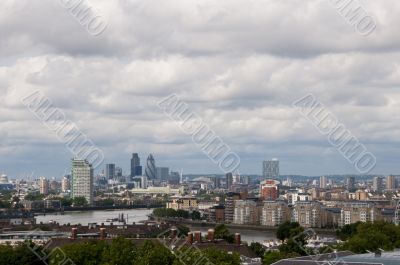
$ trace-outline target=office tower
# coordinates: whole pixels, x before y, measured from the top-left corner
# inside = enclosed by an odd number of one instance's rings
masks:
[[[392,191],[396,189],[396,180],[394,176],[392,175],[390,175],[386,177],[386,190],[392,190]]]
[[[279,177],[279,160],[275,158],[269,161],[263,161],[263,179],[275,179]]]
[[[233,185],[233,174],[229,172],[228,174],[227,172],[225,176],[226,180],[226,187],[229,191],[230,190],[232,185]]]
[[[280,182],[276,180],[270,179],[269,180],[265,180],[260,183],[260,198],[263,200],[276,200],[279,196],[279,186]]]
[[[117,178],[118,178],[123,176],[123,172],[121,167],[115,167],[115,174]]]
[[[105,176],[107,180],[114,180],[116,176],[115,168],[115,164],[106,164],[105,172]]]
[[[319,181],[320,185],[320,188],[325,189],[326,189],[327,185],[327,177],[325,176],[321,176],[320,179],[320,183]]]
[[[70,186],[70,180],[69,176],[64,176],[61,183],[61,188],[62,192],[67,192],[71,189]]]
[[[84,197],[89,205],[93,205],[93,169],[91,164],[86,160],[76,159],[72,159],[72,188],[71,193],[73,198]]]
[[[383,181],[382,177],[374,177],[373,180],[373,186],[372,188],[374,192],[381,193],[383,188]]]
[[[45,177],[41,177],[39,181],[39,188],[40,194],[47,195],[49,194],[49,184],[48,180]]]
[[[351,176],[352,177],[348,177],[346,183],[346,187],[348,191],[354,191],[355,189],[355,177]]]
[[[156,168],[157,174],[157,179],[161,181],[166,181],[168,179],[169,175],[169,168],[167,167],[158,167]]]
[[[132,180],[135,176],[141,176],[142,174],[142,167],[140,165],[140,159],[137,153],[133,153],[132,155],[131,162],[131,173],[130,175]]]
[[[149,181],[155,180],[157,177],[156,167],[154,158],[152,154],[150,154],[147,159],[146,163],[145,174],[147,177]]]

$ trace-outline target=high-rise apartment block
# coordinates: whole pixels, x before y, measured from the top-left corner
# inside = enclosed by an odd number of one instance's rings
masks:
[[[275,179],[279,177],[279,160],[275,158],[274,159],[267,161],[263,161],[263,178],[266,179]]]
[[[49,194],[49,182],[45,177],[41,177],[39,181],[39,190],[40,194],[47,195]]]
[[[373,178],[373,184],[372,189],[374,192],[381,193],[383,190],[383,181],[382,177],[379,177],[377,176]]]
[[[76,159],[72,159],[72,171],[71,169],[72,176],[72,198],[84,197],[89,205],[93,205],[93,169],[91,164],[86,160]]]
[[[396,180],[395,176],[391,175],[390,175],[386,177],[386,190],[392,191],[396,189]]]

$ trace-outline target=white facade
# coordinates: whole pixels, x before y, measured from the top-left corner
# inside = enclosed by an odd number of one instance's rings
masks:
[[[89,205],[93,205],[93,170],[91,164],[85,160],[73,159],[72,162],[72,198],[81,197],[85,197]]]

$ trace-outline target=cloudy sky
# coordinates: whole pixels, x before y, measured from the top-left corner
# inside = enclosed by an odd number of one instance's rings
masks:
[[[61,141],[21,103],[21,99],[36,90],[40,91],[105,153],[105,162],[114,162],[128,173],[130,154],[138,151],[143,162],[149,153],[153,153],[158,166],[168,166],[176,170],[183,168],[184,173],[223,173],[191,140],[191,136],[186,134],[157,107],[157,102],[174,93],[187,103],[241,158],[241,173],[261,174],[261,160],[279,158],[281,165],[281,174],[300,174],[309,175],[357,173],[356,169],[291,104],[295,100],[310,92],[352,132],[378,159],[373,173],[399,173],[400,136],[400,32],[400,2],[396,0],[364,0],[356,1],[376,22],[375,30],[366,36],[357,31],[338,11],[331,0],[95,0],[85,1],[74,10],[70,8],[76,0],[1,0],[0,6],[0,171],[12,177],[32,174],[60,177],[68,169],[72,155]],[[87,6],[97,20],[90,25],[78,19],[76,12],[82,11]],[[95,24],[107,26],[104,30],[94,32]]]

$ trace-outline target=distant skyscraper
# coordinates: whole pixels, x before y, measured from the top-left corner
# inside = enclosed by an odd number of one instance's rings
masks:
[[[346,185],[347,190],[352,191],[356,190],[355,189],[355,177],[351,176],[347,178]]]
[[[142,174],[142,168],[140,164],[140,159],[137,152],[132,154],[131,163],[131,179],[132,179],[136,176],[141,176]]]
[[[168,179],[169,175],[169,168],[167,167],[158,167],[156,168],[157,174],[157,179],[161,181],[166,181]]]
[[[381,193],[383,188],[383,181],[382,177],[374,177],[373,180],[373,186],[372,188],[374,192],[376,192]]]
[[[93,204],[93,170],[92,166],[88,161],[84,160],[77,159],[73,159],[72,162],[72,198],[81,197],[85,197],[88,204],[91,205]]]
[[[45,177],[41,177],[39,181],[39,188],[40,194],[46,195],[49,194],[49,182]]]
[[[327,177],[325,176],[321,176],[320,179],[320,188],[325,189],[326,189],[327,185]]]
[[[147,176],[148,180],[155,180],[157,177],[156,167],[154,158],[152,154],[150,154],[147,159],[146,163],[145,174]]]
[[[229,172],[230,173],[226,173],[225,177],[226,187],[229,191],[230,190],[232,185],[233,185],[233,174]]]
[[[394,176],[392,175],[390,175],[386,177],[386,189],[389,190],[395,190],[396,188],[396,180]]]
[[[275,179],[279,177],[279,160],[275,158],[269,161],[263,161],[263,179]]]
[[[116,176],[115,168],[115,164],[106,164],[105,169],[105,175],[107,180],[113,179],[114,180]]]
[[[62,192],[66,192],[70,190],[71,189],[70,186],[70,180],[69,176],[64,176],[61,183],[61,188]]]

